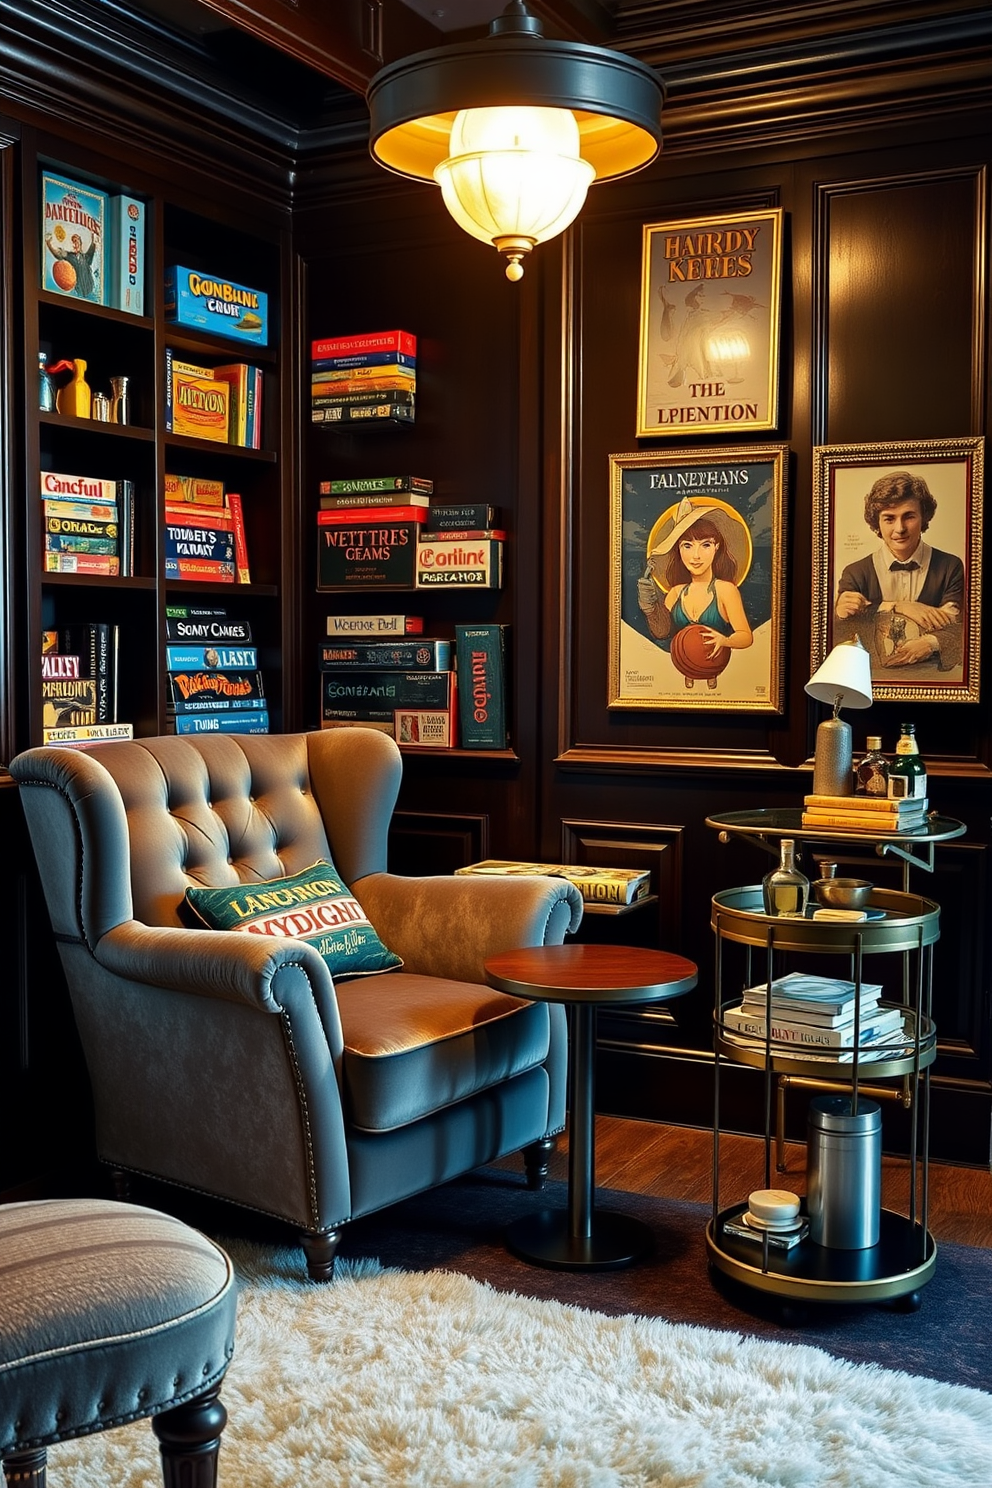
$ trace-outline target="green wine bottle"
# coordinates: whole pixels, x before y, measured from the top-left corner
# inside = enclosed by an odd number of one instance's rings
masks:
[[[888,796],[893,799],[923,800],[927,794],[927,773],[925,764],[919,754],[914,725],[903,723],[901,727],[901,732],[893,759],[889,762],[888,777]]]

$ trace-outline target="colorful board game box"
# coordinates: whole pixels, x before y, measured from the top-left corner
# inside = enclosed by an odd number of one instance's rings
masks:
[[[111,196],[108,203],[109,237],[108,303],[117,309],[137,315],[144,315],[144,291],[146,268],[146,206],[144,202],[125,195]]]
[[[170,266],[165,271],[165,316],[168,321],[246,343],[263,346],[268,345],[268,297],[266,293],[182,266]]]
[[[105,265],[107,245],[108,197],[105,192],[44,171],[41,180],[42,218],[41,230],[42,288],[52,293],[79,298],[101,305],[107,303]]]

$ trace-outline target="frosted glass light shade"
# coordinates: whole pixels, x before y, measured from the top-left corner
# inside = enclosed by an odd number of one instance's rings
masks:
[[[449,214],[469,234],[496,247],[507,256],[507,277],[515,281],[522,276],[521,258],[536,244],[560,234],[578,215],[596,171],[581,156],[578,124],[570,110],[519,105],[460,110],[456,115],[450,134],[450,154],[433,171]]]
[[[386,169],[413,180],[437,182],[453,219],[472,236],[498,247],[508,260],[508,278],[521,278],[521,260],[536,243],[561,233],[579,214],[588,184],[628,175],[649,165],[661,149],[664,83],[650,67],[623,53],[585,43],[545,38],[540,18],[530,14],[523,0],[509,0],[503,12],[492,20],[487,37],[420,52],[385,65],[370,81],[367,93],[370,117],[369,145],[373,157]],[[559,115],[550,136],[544,133],[542,116]],[[505,179],[512,163],[512,185]],[[456,120],[460,139],[452,138]],[[488,150],[497,158],[482,161]],[[531,132],[541,122],[541,135]]]

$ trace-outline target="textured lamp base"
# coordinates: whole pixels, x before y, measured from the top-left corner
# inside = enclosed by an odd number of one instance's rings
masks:
[[[813,793],[819,795],[844,796],[853,795],[853,744],[851,727],[838,717],[821,722],[817,729],[814,762]]]

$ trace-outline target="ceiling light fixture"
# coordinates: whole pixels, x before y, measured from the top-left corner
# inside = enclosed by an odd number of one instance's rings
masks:
[[[410,178],[438,182],[447,210],[467,233],[495,246],[507,258],[506,277],[515,281],[523,276],[522,260],[536,244],[559,234],[577,217],[591,182],[628,175],[648,165],[660,152],[663,83],[649,67],[620,53],[591,45],[545,39],[539,19],[529,14],[523,0],[511,0],[483,39],[417,53],[384,67],[370,81],[367,96],[371,117],[370,148],[374,158],[388,170]]]

